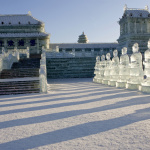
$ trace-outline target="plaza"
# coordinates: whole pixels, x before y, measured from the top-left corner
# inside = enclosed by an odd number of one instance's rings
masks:
[[[134,150],[141,149],[146,150],[150,149],[150,108],[150,95],[145,94],[135,91],[125,90],[93,83],[91,78],[85,78],[81,79],[61,79],[49,80],[48,93],[46,94],[40,94],[1,96],[0,103],[1,112],[0,113],[0,149],[6,150],[27,149],[44,150],[42,149],[57,150],[77,150],[75,149],[82,150],[84,149],[89,150],[98,150],[119,149],[123,150],[127,149]]]

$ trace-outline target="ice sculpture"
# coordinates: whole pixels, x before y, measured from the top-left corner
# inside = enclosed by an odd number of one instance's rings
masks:
[[[127,80],[126,88],[131,89],[139,89],[139,85],[140,85],[143,78],[143,74],[142,61],[142,55],[139,51],[138,53],[139,48],[138,43],[135,43],[132,48],[133,53],[130,58],[130,65],[129,63],[130,69],[130,76],[128,82]]]
[[[94,67],[95,71],[94,72],[95,76],[93,80],[93,82],[97,82],[99,70],[100,61],[100,57],[98,56],[97,55],[96,60],[95,69]]]
[[[110,77],[111,77],[109,81],[108,80],[108,85],[112,86],[116,86],[116,83],[118,79],[119,75],[119,62],[118,51],[116,50],[113,51],[113,54],[114,58],[113,56],[112,61],[110,71]]]
[[[108,84],[108,82],[110,79],[110,70],[111,64],[110,53],[107,53],[106,56],[106,60],[107,58],[106,62],[106,66],[104,70],[104,77],[102,81],[102,84]]]
[[[97,75],[97,81],[98,83],[102,83],[103,77],[104,79],[104,75],[105,65],[106,67],[105,55],[103,55],[102,54],[101,59],[99,66],[99,71]]]
[[[122,55],[120,57],[119,72],[119,77],[116,83],[116,87],[118,87],[125,88],[126,86],[126,84],[130,76],[129,61],[129,56],[127,54],[127,49],[125,46],[122,50]]]
[[[143,61],[144,69],[144,79],[142,81],[140,87],[139,85],[139,89],[140,91],[150,93],[150,39],[148,42],[148,50],[146,50],[144,54],[145,60]]]

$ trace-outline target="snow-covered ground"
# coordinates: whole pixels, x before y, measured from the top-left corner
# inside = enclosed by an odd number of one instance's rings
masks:
[[[135,150],[139,149],[146,150],[150,150],[150,95],[141,93],[136,91],[132,91],[110,87],[98,84],[92,82],[92,79],[62,79],[57,80],[49,80],[49,90],[48,94],[12,95],[14,96],[0,96],[0,150],[22,150],[26,149],[45,150],[128,150]]]

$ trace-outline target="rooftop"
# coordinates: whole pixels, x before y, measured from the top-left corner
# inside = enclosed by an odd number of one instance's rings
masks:
[[[124,7],[124,16],[134,17],[138,17],[142,18],[140,17],[145,18],[150,17],[150,14],[148,6],[145,6],[145,9],[133,8],[128,8],[126,4]]]
[[[44,23],[35,18],[31,16],[31,15],[30,11],[28,14],[11,15],[0,15],[0,26],[4,26],[5,25],[9,26],[14,25],[24,25],[35,24],[33,25],[40,24]]]

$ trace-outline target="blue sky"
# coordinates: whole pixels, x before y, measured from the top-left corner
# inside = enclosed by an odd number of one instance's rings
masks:
[[[31,10],[32,16],[44,22],[46,31],[51,34],[50,43],[69,43],[73,42],[73,43],[77,42],[79,35],[84,31],[88,38],[90,42],[114,42],[118,39],[119,35],[119,25],[117,22],[121,17],[123,13],[123,8],[126,3],[129,8],[145,8],[145,5],[148,5],[150,8],[150,0],[0,0],[1,4],[0,6],[1,14],[27,14]]]

